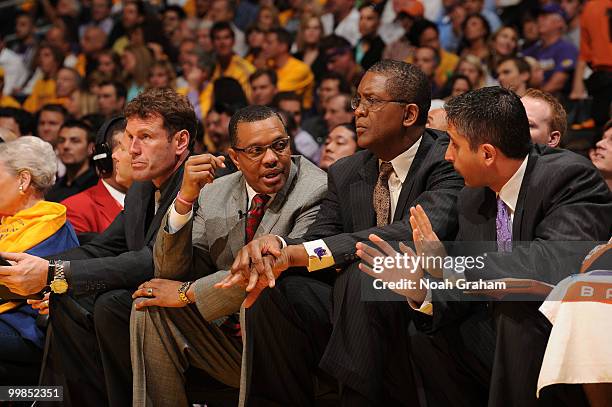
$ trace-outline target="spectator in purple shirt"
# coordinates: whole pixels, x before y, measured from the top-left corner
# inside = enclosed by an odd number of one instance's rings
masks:
[[[540,40],[535,44],[524,51],[523,55],[533,57],[537,59],[544,71],[544,81],[541,90],[551,93],[564,92],[568,79],[575,68],[578,52],[574,45],[562,38],[566,27],[566,13],[559,5],[551,4],[543,7],[538,17],[538,27],[540,36]]]

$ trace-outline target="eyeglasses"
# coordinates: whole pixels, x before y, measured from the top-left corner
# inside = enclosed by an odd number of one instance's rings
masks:
[[[279,139],[270,144],[266,145],[255,145],[249,146],[245,148],[231,147],[235,150],[240,152],[244,152],[250,159],[255,160],[261,159],[265,154],[270,147],[277,155],[285,154],[290,144],[290,137],[285,138]]]
[[[366,97],[363,101],[359,95],[355,95],[351,100],[351,107],[354,111],[361,105],[365,110],[370,111],[377,111],[381,109],[384,105],[386,103],[406,104],[409,103],[405,101],[387,100],[383,100],[370,97]]]

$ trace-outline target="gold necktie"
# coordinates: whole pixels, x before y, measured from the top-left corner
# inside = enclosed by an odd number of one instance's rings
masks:
[[[390,220],[391,201],[388,183],[389,177],[393,171],[393,165],[389,162],[382,162],[379,169],[379,174],[373,195],[373,204],[376,215],[378,227],[388,225]]]

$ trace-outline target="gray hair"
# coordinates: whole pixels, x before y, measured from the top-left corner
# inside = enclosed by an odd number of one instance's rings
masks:
[[[54,185],[57,171],[57,158],[52,146],[48,143],[37,137],[31,136],[24,136],[15,140],[5,143],[0,144],[0,162],[5,166],[7,170],[12,172],[16,175],[22,171],[28,171],[31,176],[31,183],[33,188],[40,192],[44,193]]]

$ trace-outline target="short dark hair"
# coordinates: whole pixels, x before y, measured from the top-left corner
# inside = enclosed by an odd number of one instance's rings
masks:
[[[86,132],[86,139],[88,143],[95,143],[95,135],[93,129],[85,122],[81,120],[73,119],[67,119],[62,125],[59,130],[61,132],[65,128],[77,128],[81,129]]]
[[[295,101],[299,102],[301,107],[302,102],[302,98],[294,92],[292,91],[286,91],[284,92],[280,92],[275,95],[273,102],[273,106],[279,107],[280,102],[285,101]]]
[[[39,119],[41,114],[45,111],[57,113],[62,114],[64,118],[64,120],[69,117],[69,114],[65,107],[59,104],[46,104],[38,111],[37,116],[37,122]]]
[[[452,98],[446,102],[445,107],[448,123],[452,125],[467,139],[472,150],[476,151],[479,146],[485,143],[489,143],[498,148],[509,158],[518,159],[524,158],[529,151],[531,144],[530,131],[527,116],[523,105],[519,97],[513,92],[498,86],[472,90],[464,94]]]
[[[99,85],[99,87],[107,86],[111,86],[114,87],[117,99],[122,98],[126,99],[127,97],[127,90],[126,88],[121,82],[113,80],[103,80]]]
[[[210,31],[210,36],[211,40],[214,40],[216,33],[221,32],[219,31],[229,30],[231,34],[232,38],[235,38],[235,34],[229,22],[221,21],[219,22],[214,23]]]
[[[173,89],[167,88],[150,88],[141,93],[126,106],[124,115],[128,121],[130,117],[146,118],[152,116],[161,116],[164,128],[168,131],[168,138],[171,139],[176,132],[184,129],[188,131],[190,136],[190,146],[195,138],[197,118],[194,110],[187,97],[176,93]]]
[[[351,86],[347,80],[340,73],[333,71],[328,71],[321,76],[319,83],[319,85],[326,80],[335,80],[339,82],[338,86],[339,88],[339,92],[349,94],[352,92]]]
[[[178,14],[177,15],[180,21],[181,20],[185,20],[187,16],[183,8],[177,5],[168,5],[163,9],[162,14],[164,14],[168,11],[173,11]]]
[[[372,1],[365,1],[358,7],[358,11],[360,11],[365,8],[370,8],[377,14],[380,19],[381,16],[383,11],[383,7],[381,7],[380,3],[376,3]]]
[[[424,19],[417,19],[413,24],[406,36],[408,40],[412,45],[417,47],[420,46],[420,38],[423,33],[428,29],[433,29],[439,35],[439,30],[436,24],[430,20]]]
[[[19,108],[9,107],[0,108],[0,117],[13,118],[17,124],[20,132],[22,136],[24,136],[32,133],[34,125],[34,116],[29,112]]]
[[[278,79],[276,72],[274,70],[266,68],[261,68],[259,69],[258,69],[250,75],[249,80],[250,85],[253,81],[254,81],[260,77],[265,76],[267,76],[272,84],[276,87]]]
[[[278,27],[269,31],[269,33],[276,34],[277,38],[279,42],[285,44],[287,47],[287,52],[289,52],[293,43],[293,39],[291,34],[286,30],[282,28]]]
[[[229,127],[229,136],[231,145],[236,147],[237,141],[237,128],[239,123],[250,123],[267,119],[271,117],[277,117],[283,125],[284,129],[285,124],[278,112],[267,106],[255,105],[251,105],[240,109],[233,114],[230,120]]]
[[[503,63],[510,61],[514,62],[515,65],[520,73],[529,73],[530,75],[531,69],[529,64],[523,57],[511,56],[505,56],[507,57],[502,57],[497,64],[497,68]]]
[[[378,62],[368,69],[368,72],[381,74],[386,76],[387,80],[385,84],[386,90],[392,99],[416,104],[419,110],[418,117],[415,124],[424,126],[427,122],[428,113],[431,103],[431,85],[428,79],[422,71],[414,65],[399,61],[391,60],[384,60]]]

